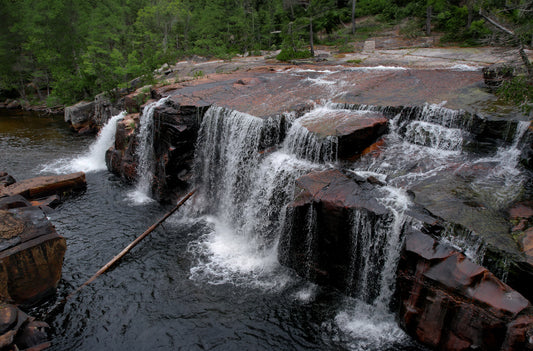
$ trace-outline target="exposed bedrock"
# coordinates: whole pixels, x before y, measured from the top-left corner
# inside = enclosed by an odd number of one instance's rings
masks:
[[[472,262],[462,254],[447,246],[439,243],[430,236],[414,230],[407,236],[399,264],[397,278],[397,294],[399,302],[399,324],[411,335],[424,344],[438,350],[533,350],[533,311],[528,300],[498,279],[486,269]]]
[[[66,243],[64,238],[58,234],[41,209],[37,207],[22,207],[8,210],[0,210],[0,221],[1,225],[0,240],[0,300],[18,303],[31,303],[54,292],[61,275],[63,259],[66,248]]]
[[[345,292],[352,253],[352,242],[351,237],[353,224],[351,219],[352,211],[359,210],[363,212],[369,221],[376,223],[380,220],[388,221],[389,214],[386,208],[376,200],[376,193],[375,186],[363,179],[357,181],[350,178],[337,170],[310,173],[298,179],[296,184],[297,188],[294,201],[289,206],[290,220],[289,229],[282,239],[280,246],[280,259],[282,263],[296,270],[300,275],[318,283],[335,286]]]
[[[388,120],[382,113],[370,111],[330,110],[326,115],[321,114],[320,118],[313,118],[313,114],[306,115],[299,120],[302,126],[315,135],[320,139],[334,136],[337,140],[337,155],[339,159],[350,159],[357,155],[367,147],[374,143],[377,139],[387,131],[388,127]]]
[[[54,227],[47,218],[45,212],[50,211],[58,205],[66,196],[86,188],[85,173],[80,172],[75,174],[39,177],[16,182],[12,177],[4,173],[0,173],[4,179],[9,179],[6,186],[0,186],[0,301],[6,301],[18,304],[32,304],[54,292],[61,275],[63,259],[66,248],[65,239],[57,233]]]
[[[161,201],[170,201],[190,186],[191,173],[193,165],[194,150],[201,118],[208,106],[201,105],[181,105],[179,98],[170,99],[161,106],[155,109],[153,116],[154,134],[153,146],[155,159],[154,166],[155,166],[152,185],[154,196]],[[115,143],[106,153],[106,163],[109,170],[120,176],[127,181],[132,182],[137,178],[136,169],[137,165],[136,150],[138,143],[136,132],[139,128],[139,114],[130,114],[117,124]]]
[[[122,120],[118,121],[115,136],[115,142],[113,146],[106,151],[105,159],[108,170],[120,176],[124,180],[129,183],[133,182],[136,178],[136,169],[135,152],[136,142],[135,131],[139,124],[139,113],[126,115]]]
[[[533,347],[533,310],[528,300],[503,282],[485,268],[476,264],[452,247],[440,243],[430,233],[440,234],[445,223],[419,207],[412,205],[406,212],[408,220],[402,221],[399,236],[405,239],[404,244],[399,240],[397,264],[394,268],[396,290],[393,308],[397,311],[400,324],[409,334],[422,343],[437,350],[527,350]],[[378,297],[383,286],[384,277],[379,275],[386,269],[387,246],[379,244],[383,235],[389,235],[394,228],[395,217],[389,208],[375,198],[384,198],[383,188],[377,182],[355,176],[348,176],[337,170],[310,173],[298,179],[295,199],[289,206],[293,216],[290,224],[290,232],[283,237],[280,246],[280,260],[303,276],[321,284],[327,284],[371,301]],[[413,228],[412,223],[418,223],[428,235]]]
[[[153,189],[159,200],[167,201],[172,200],[176,193],[181,193],[191,186],[190,181],[192,177],[192,171],[194,160],[195,145],[198,135],[198,131],[202,117],[208,107],[203,105],[181,105],[178,99],[170,99],[164,105],[154,111],[154,123],[157,128],[155,129],[154,142],[154,151],[157,159],[154,177]]]
[[[64,118],[65,122],[68,122],[73,130],[81,134],[91,133],[95,133],[113,116],[117,114],[124,109],[124,97],[113,103],[110,98],[104,93],[97,95],[93,101],[83,101],[71,106],[65,107]]]

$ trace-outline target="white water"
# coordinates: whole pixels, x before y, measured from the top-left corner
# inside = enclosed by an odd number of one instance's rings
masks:
[[[486,201],[496,207],[503,207],[517,198],[526,180],[525,176],[518,167],[521,153],[521,143],[531,123],[522,121],[518,123],[511,146],[504,146],[499,148],[496,154],[493,157],[477,159],[473,164],[487,164],[491,165],[489,173],[484,177],[477,179],[471,185],[473,190],[483,195]]]
[[[167,97],[149,104],[145,106],[141,115],[140,120],[139,133],[137,134],[138,146],[136,151],[137,163],[137,167],[136,171],[137,175],[136,188],[127,194],[127,199],[137,205],[143,204],[153,201],[151,197],[151,190],[153,175],[154,156],[153,145],[153,124],[154,122],[153,115],[156,108],[163,105],[169,97]]]
[[[256,117],[214,106],[205,115],[199,135],[195,166],[200,191],[196,206],[196,214],[209,225],[206,233],[190,243],[188,250],[196,258],[190,273],[191,279],[212,284],[230,284],[251,286],[267,290],[280,290],[292,281],[291,274],[278,263],[278,248],[282,233],[291,232],[286,226],[288,213],[287,205],[293,197],[295,179],[307,172],[326,168],[324,162],[333,162],[337,159],[331,141],[309,132],[302,124],[307,119],[326,119],[328,110],[336,110],[333,105],[316,108],[300,119],[293,121],[281,148],[269,154],[261,150],[263,138],[267,135],[279,135],[280,121],[264,121]],[[426,105],[419,117],[411,121],[404,121],[397,117],[392,122],[391,130],[380,155],[365,157],[354,166],[353,171],[362,176],[374,175],[389,182],[377,200],[388,209],[389,214],[376,219],[360,209],[353,212],[353,253],[347,285],[356,298],[342,309],[326,328],[335,328],[351,340],[349,347],[356,350],[378,349],[407,338],[397,325],[389,309],[395,285],[395,275],[403,239],[403,229],[411,220],[405,214],[411,203],[403,187],[450,169],[450,165],[465,162],[475,162],[463,155],[462,146],[467,132],[459,128],[470,122],[461,119],[457,111],[447,109],[440,105]],[[308,262],[313,257],[316,214],[311,205],[306,226],[307,234],[306,246]],[[294,294],[295,299],[305,303],[314,299],[316,287],[310,284]],[[471,243],[467,240],[461,244],[468,253]],[[509,148],[503,148],[495,158],[500,158]],[[473,258],[481,250],[472,249]],[[267,134],[266,127],[276,130]]]
[[[51,173],[60,174],[83,171],[84,172],[94,172],[104,170],[106,170],[105,156],[106,152],[114,143],[117,124],[119,120],[123,119],[127,112],[123,111],[117,115],[110,118],[108,122],[102,127],[95,141],[89,146],[89,150],[85,153],[72,159],[61,159],[42,168],[41,173]]]

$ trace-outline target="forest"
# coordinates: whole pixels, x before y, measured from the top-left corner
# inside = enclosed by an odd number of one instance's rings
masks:
[[[132,78],[141,77],[148,83],[154,69],[166,62],[171,63],[194,55],[230,59],[236,55],[257,55],[262,50],[281,50],[284,58],[312,56],[313,44],[335,45],[339,51],[350,51],[350,43],[367,35],[367,28],[358,27],[358,20],[371,15],[384,25],[402,23],[404,36],[432,35],[435,31],[441,33],[440,44],[470,46],[491,44],[521,46],[533,46],[533,0],[45,0],[2,0],[0,9],[0,98],[19,98],[33,104],[32,98],[45,101],[48,106],[67,104],[127,85]],[[495,33],[500,32],[488,19],[512,29],[512,35],[498,35],[503,41],[495,42]]]

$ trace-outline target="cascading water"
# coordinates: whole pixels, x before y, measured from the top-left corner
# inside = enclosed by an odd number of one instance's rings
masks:
[[[299,159],[282,149],[266,155],[261,153],[260,146],[265,135],[276,135],[280,131],[269,131],[264,128],[280,128],[279,123],[275,123],[246,114],[219,107],[211,107],[205,114],[200,130],[198,142],[195,167],[200,188],[200,198],[197,202],[198,212],[213,214],[204,218],[214,229],[189,245],[189,250],[198,257],[197,265],[191,269],[191,278],[207,280],[214,284],[229,282],[236,284],[245,284],[267,288],[279,288],[288,281],[277,259],[277,251],[280,235],[284,230],[286,211],[286,205],[290,202],[294,187],[295,180],[304,173],[321,166]]]
[[[346,106],[327,105],[317,107],[299,119],[288,121],[290,128],[285,132],[268,132],[269,128],[281,128],[279,121],[265,120],[246,114],[217,107],[210,108],[204,116],[199,135],[195,165],[200,196],[196,203],[197,213],[210,215],[202,217],[211,229],[188,245],[189,252],[197,259],[190,271],[191,279],[205,281],[215,284],[232,283],[260,287],[264,289],[278,289],[287,285],[290,276],[278,262],[280,234],[290,232],[287,205],[292,199],[296,179],[312,170],[323,170],[337,160],[336,140],[318,135],[306,128],[306,123],[321,123],[340,110],[346,111]],[[395,323],[393,314],[389,310],[395,287],[395,275],[404,237],[404,228],[415,221],[406,215],[411,201],[404,188],[444,172],[453,176],[458,164],[473,164],[477,159],[461,150],[465,139],[470,137],[468,130],[471,121],[457,112],[438,105],[425,105],[414,118],[400,114],[390,121],[391,132],[385,137],[384,146],[377,155],[364,156],[354,164],[352,171],[362,176],[373,175],[389,184],[380,188],[377,200],[388,210],[388,214],[374,218],[364,210],[352,210],[352,254],[346,283],[349,295],[354,297],[333,320],[336,328],[354,340],[353,349],[379,349],[404,340],[406,336]],[[305,223],[307,261],[311,261],[316,250],[315,237],[317,214],[311,205]],[[265,135],[276,135],[287,134],[281,148],[270,153],[262,151]],[[294,296],[307,302],[316,293],[316,285],[307,285]],[[482,247],[472,247],[473,240],[465,240],[460,246],[474,257],[482,254]],[[497,157],[511,151],[507,148],[499,151]],[[520,124],[516,139],[525,127]],[[376,110],[371,105],[361,109]],[[519,147],[516,141],[511,149]]]
[[[90,146],[88,152],[73,159],[61,159],[51,164],[44,166],[40,173],[48,173],[50,172],[58,174],[83,171],[84,172],[90,172],[106,170],[105,155],[106,151],[114,144],[116,129],[118,121],[124,118],[126,112],[124,111],[110,118],[108,122],[101,129],[97,138]]]
[[[151,188],[153,175],[154,155],[153,145],[154,127],[153,129],[154,120],[153,116],[156,108],[163,105],[168,100],[168,96],[155,102],[148,104],[144,108],[140,118],[140,127],[138,135],[137,133],[138,146],[136,150],[137,164],[137,180],[135,189],[128,194],[127,198],[137,205],[146,203],[152,201],[151,194]]]
[[[484,177],[477,179],[471,185],[472,189],[481,194],[486,201],[496,207],[504,207],[516,198],[519,194],[525,180],[525,177],[518,167],[521,153],[521,143],[530,125],[530,122],[520,121],[517,124],[513,139],[511,146],[501,146],[493,157],[479,159],[473,162],[475,164],[488,164],[492,166],[489,173]]]

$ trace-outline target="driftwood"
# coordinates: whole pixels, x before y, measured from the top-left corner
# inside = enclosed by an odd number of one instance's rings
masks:
[[[78,292],[84,287],[92,282],[116,263],[124,256],[141,241],[153,231],[160,225],[177,210],[196,192],[196,188],[179,201],[175,207],[164,215],[164,216],[151,226],[142,234],[138,237],[126,247],[110,261],[99,270],[88,280],[66,297],[65,302]]]

